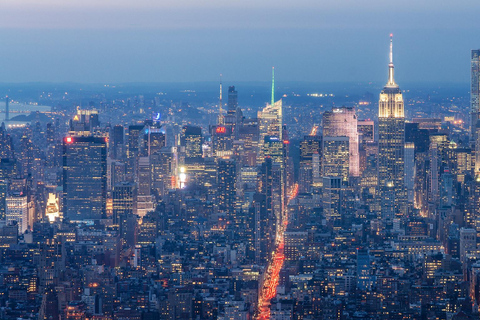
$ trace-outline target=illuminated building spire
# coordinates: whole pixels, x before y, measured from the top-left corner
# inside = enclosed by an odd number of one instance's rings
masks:
[[[397,85],[395,82],[394,77],[394,73],[393,54],[393,34],[390,34],[390,47],[389,60],[390,58],[389,67],[389,74],[388,81],[386,86],[391,87],[397,87]]]
[[[223,125],[224,123],[223,113],[222,106],[222,74],[220,74],[220,80],[219,97],[219,117],[218,119],[219,125]]]
[[[412,204],[408,202],[405,175],[406,166],[405,163],[405,121],[404,104],[402,92],[394,79],[393,48],[392,34],[390,34],[389,79],[379,96],[378,131],[378,178],[377,182],[378,190],[377,194],[379,210],[379,218],[381,218],[385,226],[392,224],[394,219],[406,217],[408,207]]]
[[[272,67],[272,80],[271,97],[271,106],[273,107],[275,102],[274,99],[274,89],[275,91],[274,86],[274,67]]]

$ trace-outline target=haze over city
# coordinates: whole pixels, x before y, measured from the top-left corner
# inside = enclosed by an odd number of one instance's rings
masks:
[[[400,3],[385,1],[246,1],[53,1],[21,1],[7,0],[0,4],[2,15],[0,23],[0,82],[66,82],[93,83],[217,81],[221,72],[226,81],[267,81],[270,66],[277,66],[278,81],[336,82],[380,82],[385,76],[384,64],[386,60],[385,40],[391,32],[395,35],[396,57],[395,62],[399,69],[398,79],[403,82],[468,82],[468,52],[480,39],[478,13],[480,6],[479,1],[404,1]]]

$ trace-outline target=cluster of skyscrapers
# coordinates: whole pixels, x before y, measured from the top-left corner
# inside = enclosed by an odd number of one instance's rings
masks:
[[[234,85],[228,88],[226,104],[220,83],[219,102],[205,112],[216,116],[206,127],[192,119],[175,119],[175,112],[164,114],[154,112],[147,120],[129,119],[124,123],[103,123],[101,108],[94,107],[58,110],[51,122],[36,121],[16,129],[3,124],[0,130],[0,319],[250,319],[263,316],[258,304],[265,301],[264,293],[275,290],[267,312],[271,319],[472,319],[479,316],[480,290],[480,50],[472,50],[471,106],[469,128],[463,128],[465,116],[406,119],[403,93],[394,78],[393,50],[391,39],[388,79],[379,96],[377,121],[357,118],[358,104],[332,108],[322,114],[321,123],[306,129],[304,137],[290,137],[285,122],[283,100],[276,101],[273,68],[271,101],[253,117],[244,117]],[[132,105],[122,100],[125,116],[131,112]],[[136,114],[144,115],[143,106]]]

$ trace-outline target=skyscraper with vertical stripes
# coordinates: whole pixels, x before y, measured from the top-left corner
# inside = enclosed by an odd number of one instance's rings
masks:
[[[394,78],[393,52],[392,48],[393,44],[391,35],[390,44],[390,51],[389,74],[388,81],[381,92],[379,102],[379,113],[378,117],[379,131],[378,192],[378,199],[380,200],[381,212],[381,219],[387,224],[395,218],[400,218],[404,216],[406,212],[407,199],[404,174],[405,123],[404,106],[402,93]]]

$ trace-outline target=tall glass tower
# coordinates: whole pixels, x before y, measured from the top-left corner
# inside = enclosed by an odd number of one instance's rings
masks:
[[[378,184],[378,195],[382,202],[381,209],[381,218],[386,224],[395,218],[400,218],[405,215],[407,199],[404,177],[404,158],[405,128],[404,105],[402,93],[394,79],[393,51],[392,50],[392,36],[390,42],[390,57],[388,82],[380,93],[379,106],[379,141]]]
[[[107,170],[106,155],[106,138],[90,136],[85,137],[79,136],[66,136],[63,142],[63,215],[72,221],[91,220],[104,218],[106,211],[106,174]]]
[[[480,103],[479,99],[480,91],[480,50],[472,50],[471,53],[471,97],[470,101],[471,107],[470,109],[471,113],[470,125],[471,135],[471,140],[472,144],[475,143],[476,134],[475,134],[477,122],[478,118],[479,120]]]
[[[473,150],[475,150],[475,158],[474,162],[475,166],[474,170],[476,175],[480,174],[480,106],[480,50],[471,50],[471,97],[470,102],[471,106],[470,113],[470,144]]]

